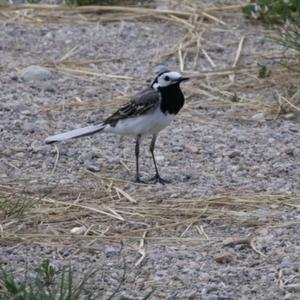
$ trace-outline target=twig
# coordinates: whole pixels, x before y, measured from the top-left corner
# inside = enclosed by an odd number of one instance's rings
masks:
[[[292,103],[287,99],[283,96],[278,93],[278,91],[276,91],[276,93],[279,98],[280,99],[286,102],[287,103],[293,108],[299,112],[300,112],[300,108],[295,105]]]
[[[264,257],[268,257],[267,256],[257,249],[254,243],[254,240],[252,239],[251,238],[250,243],[251,249],[258,254]]]
[[[142,255],[141,256],[135,264],[135,266],[137,266],[142,262],[146,255],[145,246],[145,239],[147,232],[148,231],[145,231],[141,240],[140,241],[138,253]]]
[[[137,201],[131,196],[123,190],[122,189],[118,187],[114,187],[114,188],[118,193],[122,194],[125,198],[129,200],[129,202],[133,203],[137,203]]]
[[[42,202],[44,202],[56,204],[65,205],[63,206],[77,207],[85,209],[102,214],[106,215],[113,218],[123,221],[125,221],[123,217],[122,217],[118,214],[111,214],[102,210],[95,208],[83,205],[72,203],[60,201],[52,199],[41,199]]]
[[[59,161],[60,153],[58,148],[56,144],[54,145],[56,152],[56,158],[54,164],[54,166],[51,172],[51,175],[53,175],[57,167],[58,161]]]
[[[182,53],[182,43],[180,43],[179,46],[178,51],[179,59],[180,71],[183,72],[184,72],[184,61]]]
[[[220,24],[225,25],[227,24],[225,22],[221,20],[216,17],[213,16],[206,12],[201,12],[201,14],[209,19],[210,19]]]
[[[238,62],[241,55],[242,48],[245,38],[245,36],[242,36],[239,43],[236,54],[235,59],[233,63],[232,68],[235,68]],[[229,78],[232,83],[233,83],[235,78],[235,74],[231,74],[233,75],[229,75]]]
[[[204,49],[201,49],[201,51],[204,55],[205,57],[213,68],[216,68],[216,65],[208,54]]]

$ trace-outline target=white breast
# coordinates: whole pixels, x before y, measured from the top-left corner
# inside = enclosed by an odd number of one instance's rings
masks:
[[[118,134],[134,136],[140,135],[155,134],[170,124],[175,117],[175,115],[167,114],[162,113],[159,108],[152,113],[143,116],[133,117],[127,119],[119,120],[115,127],[107,126],[104,130],[104,132],[116,133]]]

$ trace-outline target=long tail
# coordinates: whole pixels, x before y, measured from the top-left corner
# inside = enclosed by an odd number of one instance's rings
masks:
[[[81,137],[90,135],[103,130],[105,127],[105,125],[101,123],[102,124],[80,128],[63,133],[48,137],[45,141],[45,143],[49,144],[57,142],[66,140],[68,139]]]

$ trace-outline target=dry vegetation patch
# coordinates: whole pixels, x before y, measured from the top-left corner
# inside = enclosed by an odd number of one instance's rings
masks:
[[[71,187],[52,187],[43,192],[33,192],[21,186],[13,184],[2,185],[1,192],[2,243],[13,241],[21,242],[32,240],[36,242],[59,241],[66,244],[81,240],[89,241],[89,247],[97,240],[104,240],[114,242],[144,240],[151,243],[168,245],[182,243],[197,243],[202,244],[221,243],[227,236],[211,234],[218,226],[249,227],[253,231],[259,227],[284,227],[300,225],[298,220],[284,220],[281,213],[286,207],[299,209],[299,197],[295,196],[258,194],[246,194],[242,196],[230,194],[218,195],[206,198],[174,197],[167,192],[152,193],[143,191],[141,187],[133,193],[125,192],[127,184],[117,183],[112,184],[100,179],[99,187],[94,190]],[[71,230],[77,227],[83,229],[78,233]],[[264,210],[270,209],[270,213],[264,216]],[[206,224],[204,229],[202,224]]]

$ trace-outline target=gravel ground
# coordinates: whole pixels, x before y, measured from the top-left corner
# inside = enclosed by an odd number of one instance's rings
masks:
[[[236,105],[221,100],[208,103],[205,96],[191,94],[191,88],[201,87],[201,79],[195,78],[183,88],[188,97],[187,104],[177,120],[160,134],[156,153],[161,173],[173,183],[166,185],[135,185],[129,181],[134,178],[134,149],[132,140],[111,135],[99,135],[58,144],[60,158],[55,166],[56,150],[43,142],[47,136],[102,120],[125,100],[121,96],[133,94],[144,86],[153,75],[151,62],[174,47],[184,36],[185,30],[167,21],[119,21],[107,23],[85,22],[75,25],[66,23],[42,22],[38,26],[3,17],[0,24],[1,56],[0,71],[0,182],[27,180],[28,188],[35,191],[47,186],[54,186],[95,191],[99,186],[99,180],[85,171],[89,169],[102,178],[110,178],[141,203],[159,205],[168,199],[173,202],[191,199],[205,199],[222,194],[247,195],[278,195],[297,198],[300,188],[300,128],[298,115],[288,113],[276,119],[264,111],[264,105],[276,105],[272,95],[272,86],[261,89],[259,94],[247,87],[240,98],[251,99],[256,106]],[[1,264],[17,274],[23,271],[26,264],[36,266],[42,259],[49,258],[57,268],[71,263],[78,276],[95,268],[100,270],[88,282],[89,288],[102,287],[104,291],[100,299],[108,297],[117,287],[126,269],[125,280],[115,299],[140,299],[155,287],[152,299],[300,299],[299,262],[300,244],[299,201],[297,205],[271,205],[253,210],[261,226],[228,222],[226,219],[200,220],[196,223],[204,229],[208,240],[204,243],[146,243],[146,257],[139,265],[134,266],[140,257],[138,241],[130,242],[125,239],[122,244],[105,241],[95,241],[92,247],[84,240],[71,243],[47,242],[37,240],[19,243],[3,243],[0,253]],[[263,29],[245,22],[241,16],[225,19],[228,25],[220,26],[220,31],[206,31],[204,47],[220,69],[230,67],[234,59],[237,46],[242,35],[246,36],[245,44],[239,64],[246,66],[257,61],[262,53],[279,53],[281,49],[265,41]],[[53,67],[53,62],[57,62],[73,49],[72,61],[93,60],[88,66],[96,73],[102,73],[103,77],[74,74]],[[154,172],[146,140],[142,152],[142,174],[147,180]],[[200,55],[192,70],[193,58],[186,55],[186,71],[208,71],[210,67],[204,55]],[[178,53],[161,61],[178,70]],[[244,238],[253,237],[254,246],[239,240],[228,242],[228,238]],[[46,232],[32,223],[26,232],[35,233]],[[132,80],[109,78],[104,75],[114,74],[136,78]],[[189,239],[200,235],[192,226],[186,235]],[[281,226],[263,222],[273,217]],[[181,226],[175,234],[180,235],[187,226]],[[157,196],[157,204],[147,195]],[[39,66],[43,69],[29,69],[28,66]],[[55,234],[60,234],[58,222]],[[103,59],[108,61],[101,63],[94,62]],[[76,225],[75,220],[68,229]]]

